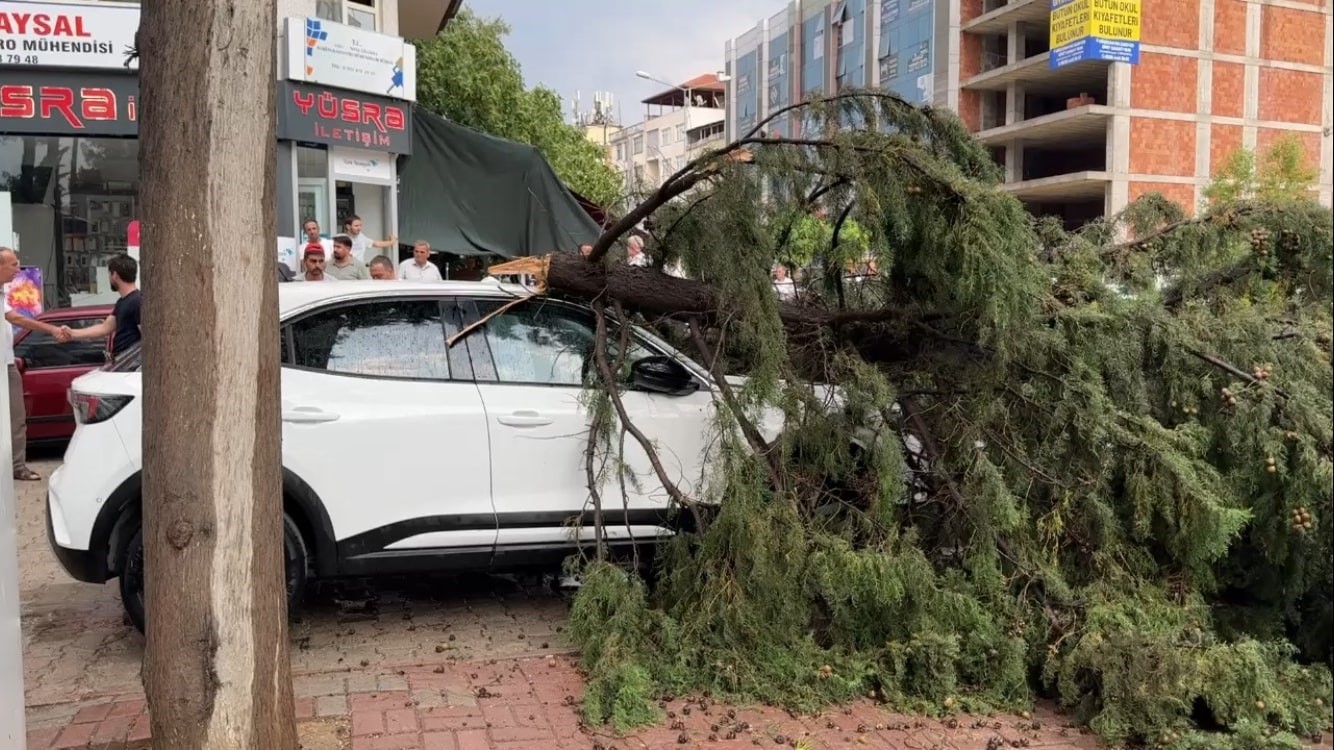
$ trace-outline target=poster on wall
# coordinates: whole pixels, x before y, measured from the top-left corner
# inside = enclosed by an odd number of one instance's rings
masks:
[[[22,266],[15,277],[5,288],[6,299],[10,309],[25,317],[32,318],[38,317],[43,310],[43,276],[41,268],[30,266]],[[19,326],[12,326],[15,333],[19,330]]]

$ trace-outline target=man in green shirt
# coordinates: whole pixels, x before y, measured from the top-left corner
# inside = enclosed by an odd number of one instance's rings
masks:
[[[370,280],[370,275],[365,265],[352,254],[352,238],[344,233],[332,237],[333,253],[333,261],[325,268],[325,273],[333,279],[342,281],[355,280]]]

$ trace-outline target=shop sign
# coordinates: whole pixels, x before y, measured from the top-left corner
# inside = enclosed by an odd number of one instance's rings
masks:
[[[139,87],[137,76],[128,73],[51,71],[16,68],[0,68],[0,130],[13,134],[29,134],[97,136],[132,136],[137,134]]]
[[[287,55],[287,79],[411,101],[415,100],[415,47],[403,39],[321,19],[292,17],[285,20],[285,47]]]
[[[343,147],[330,148],[330,155],[334,179],[355,182],[383,184],[391,184],[393,180],[394,155],[387,152],[379,152]]]
[[[279,84],[277,108],[279,140],[300,141],[389,152],[395,154],[410,154],[412,141],[411,104],[380,97],[285,81]]]
[[[139,25],[140,14],[138,6],[118,6],[100,3],[86,4],[69,4],[0,0],[0,67],[24,66],[125,69],[128,50],[134,46],[134,37]],[[129,63],[129,68],[138,68],[136,60]]]

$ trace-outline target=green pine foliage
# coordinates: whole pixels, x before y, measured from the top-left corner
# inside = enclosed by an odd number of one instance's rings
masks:
[[[729,410],[719,409],[716,481],[706,491],[717,513],[702,531],[678,536],[660,555],[652,584],[607,563],[590,563],[570,618],[591,682],[584,706],[588,719],[625,729],[654,719],[659,696],[697,691],[807,710],[867,694],[895,708],[931,713],[1017,711],[1050,697],[1109,741],[1177,748],[1279,748],[1329,726],[1331,691],[1332,492],[1331,213],[1298,191],[1222,195],[1197,218],[1157,196],[1145,196],[1120,215],[1073,232],[1034,217],[998,187],[999,169],[955,117],[877,93],[812,102],[803,113],[825,135],[801,145],[754,143],[749,163],[731,164],[685,200],[660,209],[655,254],[718,289],[724,306],[710,323],[735,373],[750,376],[738,395],[746,415],[766,403],[788,413],[778,474],[748,446]],[[768,269],[808,253],[816,266],[799,306],[845,319],[813,331],[780,316]],[[862,232],[853,242],[875,258],[879,275],[852,285],[837,279],[848,254],[832,229],[844,213]],[[835,384],[844,403],[832,409],[809,386],[814,382]],[[603,446],[616,450],[615,416],[600,420]],[[834,128],[849,118],[893,128]],[[807,221],[817,205],[825,210],[823,227]]]

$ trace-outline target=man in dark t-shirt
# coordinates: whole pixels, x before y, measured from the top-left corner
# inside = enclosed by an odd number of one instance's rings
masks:
[[[107,266],[112,287],[120,295],[110,315],[98,324],[80,329],[67,329],[72,340],[95,340],[113,335],[110,353],[113,359],[141,340],[141,293],[137,287],[137,262],[126,253],[113,257]]]

